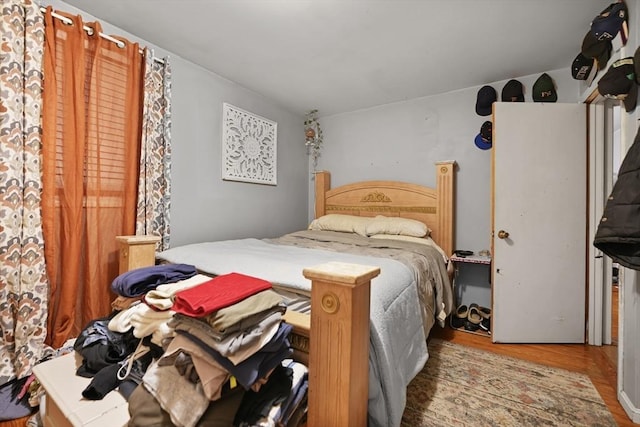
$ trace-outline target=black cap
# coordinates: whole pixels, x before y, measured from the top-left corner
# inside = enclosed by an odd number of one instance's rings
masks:
[[[524,102],[524,98],[523,87],[522,83],[517,80],[513,79],[508,81],[505,85],[502,90],[501,99],[504,102]]]
[[[481,127],[480,133],[478,133],[474,140],[475,145],[482,150],[486,150],[492,147],[492,121],[485,121]]]
[[[598,82],[598,92],[602,95],[611,98],[618,99],[622,99],[626,112],[630,112],[634,110],[636,106],[638,87],[636,80],[634,61],[633,57],[627,57],[616,61],[611,65],[607,71]]]
[[[571,70],[573,78],[577,80],[587,80],[589,77],[593,69],[595,63],[595,59],[587,57],[581,53],[579,53],[574,60],[572,64],[572,70]]]
[[[586,57],[595,59],[599,70],[606,68],[606,65],[609,60],[611,55],[612,45],[610,40],[598,40],[591,32],[587,32],[582,42],[581,53]]]
[[[486,85],[481,88],[480,89],[477,94],[476,109],[476,113],[481,116],[489,116],[492,112],[492,104],[497,101],[497,94],[494,88],[491,86]]]
[[[590,31],[597,40],[611,40],[616,37],[619,32],[622,38],[622,44],[625,45],[627,41],[628,34],[627,33],[628,29],[627,25],[628,13],[626,5],[623,1],[619,1],[612,3],[597,16],[592,20]]]
[[[554,81],[547,73],[543,73],[535,82],[532,88],[532,98],[534,102],[557,102],[557,94]]]

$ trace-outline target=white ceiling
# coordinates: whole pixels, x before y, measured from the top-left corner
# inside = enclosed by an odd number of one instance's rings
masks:
[[[606,0],[250,0],[63,0],[68,3],[147,41],[271,99],[293,112],[303,114],[314,107],[324,116],[405,100],[568,67],[578,53],[592,19],[611,2]]]

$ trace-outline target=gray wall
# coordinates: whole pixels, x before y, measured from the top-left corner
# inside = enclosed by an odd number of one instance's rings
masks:
[[[307,227],[308,164],[304,142],[303,117],[290,112],[262,96],[183,59],[178,54],[165,51],[101,20],[105,33],[120,35],[155,49],[157,57],[169,55],[172,69],[172,163],[171,246],[194,242],[244,237],[270,237]],[[277,186],[225,181],[221,179],[222,102],[227,102],[237,107],[277,122],[278,135],[277,146]],[[59,0],[47,1],[57,10],[81,14],[86,21],[97,19]]]
[[[308,170],[303,131],[303,118],[290,113],[259,96],[188,62],[172,57],[173,71],[173,163],[172,176],[173,192],[171,212],[173,246],[189,242],[245,237],[271,237],[305,227]],[[277,160],[277,186],[264,185],[221,180],[221,122],[223,101],[278,123]]]
[[[491,120],[491,116],[478,116],[474,110],[479,86],[434,96],[424,97],[344,114],[323,117],[319,119],[324,135],[323,150],[317,168],[331,171],[332,187],[353,181],[372,179],[384,179],[414,182],[431,186],[435,185],[435,161],[456,160],[458,167],[456,178],[456,248],[477,251],[490,248],[490,184],[491,150],[479,150],[473,142],[484,120]],[[558,90],[558,102],[578,103],[579,85],[568,68],[547,72],[555,80]],[[525,87],[525,102],[532,102],[531,89],[539,75],[515,76]],[[496,89],[499,98],[506,81],[487,82]],[[309,218],[313,217],[313,193],[310,193]],[[569,65],[574,58],[568,58]]]

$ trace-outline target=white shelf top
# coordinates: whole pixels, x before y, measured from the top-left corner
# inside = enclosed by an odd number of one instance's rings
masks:
[[[456,262],[468,263],[481,264],[490,264],[491,262],[491,257],[489,256],[484,256],[474,255],[463,257],[462,257],[454,255],[450,257],[450,260]]]

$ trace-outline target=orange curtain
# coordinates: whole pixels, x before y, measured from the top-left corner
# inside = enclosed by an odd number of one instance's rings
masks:
[[[111,281],[118,275],[118,260],[115,236],[134,234],[140,133],[142,62],[138,44],[121,39],[121,46],[100,36],[100,23],[83,23],[81,17],[57,12],[73,21],[69,25],[51,15],[52,10],[49,5],[45,17],[44,85],[43,96],[43,181],[42,208],[47,274],[51,283],[47,342],[57,349],[69,338],[76,336],[89,321],[110,314],[110,304],[115,296],[110,289]],[[83,26],[89,27],[92,31],[86,31]]]

